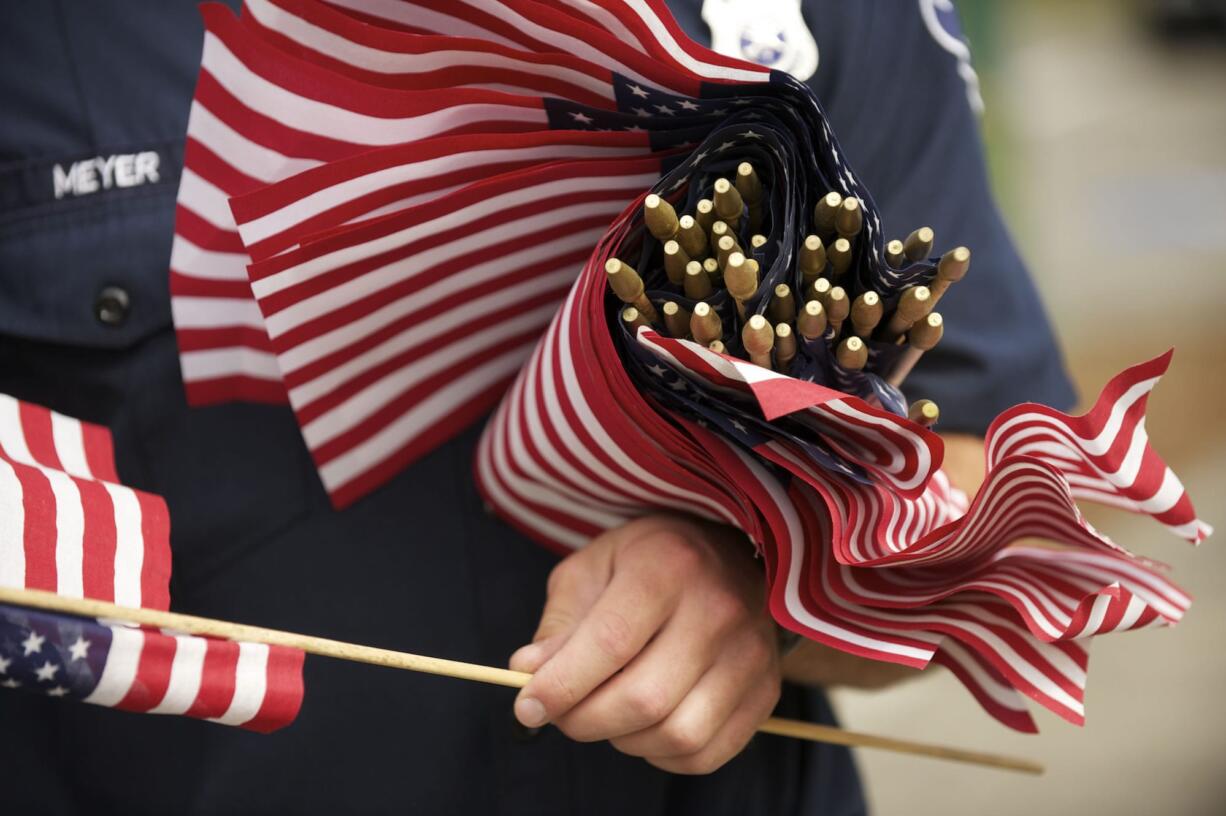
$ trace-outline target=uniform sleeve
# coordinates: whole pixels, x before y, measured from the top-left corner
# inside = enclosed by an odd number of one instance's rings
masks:
[[[944,295],[938,308],[946,320],[942,344],[925,355],[903,387],[909,398],[932,398],[941,406],[941,430],[982,433],[998,412],[1014,404],[1033,400],[1066,411],[1076,400],[1037,291],[1006,228],[989,188],[977,118],[968,97],[967,69],[928,26],[938,21],[932,0],[888,0],[848,3],[805,0],[804,14],[818,41],[821,61],[812,82],[828,112],[843,150],[880,208],[885,238],[904,238],[912,229],[926,224],[936,231],[936,253],[964,244],[972,250],[971,272]]]

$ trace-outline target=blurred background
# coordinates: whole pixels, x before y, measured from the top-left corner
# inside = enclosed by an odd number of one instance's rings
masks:
[[[1151,521],[1086,506],[1090,520],[1128,549],[1166,562],[1197,601],[1179,627],[1097,638],[1092,652],[1086,726],[1079,729],[1036,709],[1039,736],[1012,734],[988,718],[950,675],[937,673],[885,693],[836,693],[846,727],[1034,757],[1048,764],[1047,776],[1036,778],[866,751],[858,754],[874,813],[884,816],[939,814],[1226,814],[1226,555],[1226,424],[1221,417],[1226,400],[1226,2],[1219,0],[1012,2],[958,0],[986,105],[984,128],[996,191],[1063,343],[1069,368],[1085,404],[1115,372],[1175,346],[1177,357],[1150,402],[1148,428],[1155,445],[1184,481],[1202,517],[1220,530],[1198,550],[1174,538]]]

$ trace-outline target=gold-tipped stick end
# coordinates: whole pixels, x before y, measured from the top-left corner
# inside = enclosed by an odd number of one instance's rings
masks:
[[[930,227],[924,226],[913,231],[904,241],[904,255],[908,261],[915,262],[928,258],[931,254],[935,237],[934,232]]]
[[[850,239],[859,234],[863,225],[863,210],[859,199],[851,196],[843,200],[836,212],[834,220],[836,232],[842,237]]]
[[[789,323],[780,323],[775,326],[775,337],[774,342],[775,346],[776,368],[781,373],[788,373],[792,362],[797,352],[797,345],[795,335]]]
[[[657,194],[649,194],[644,201],[643,210],[644,222],[648,230],[657,240],[665,241],[675,237],[679,227],[679,219],[672,205]]]
[[[643,294],[644,286],[642,279],[634,268],[618,259],[613,258],[606,261],[605,268],[608,281],[611,289],[617,297],[625,303],[632,304]]]
[[[717,313],[705,302],[696,305],[691,315],[690,324],[690,332],[696,341],[706,346],[714,341],[722,339],[722,323]]]
[[[816,340],[824,336],[827,325],[827,319],[825,309],[819,300],[809,300],[799,314],[797,320],[797,328],[802,337],[810,341]]]
[[[628,306],[622,310],[621,315],[622,322],[632,333],[637,331],[639,327],[650,327],[649,323],[635,306]]]
[[[908,416],[909,420],[925,427],[930,427],[938,421],[940,412],[937,403],[931,400],[925,399],[921,399],[911,404],[909,409]]]
[[[724,268],[724,284],[729,293],[738,301],[743,302],[753,297],[757,290],[759,284],[758,277],[758,266],[755,260],[749,259],[740,251],[733,251],[728,255],[726,264]]]
[[[884,308],[879,295],[875,292],[869,291],[857,297],[851,307],[850,316],[855,334],[861,337],[868,337],[876,327],[882,318]]]
[[[856,336],[852,336],[842,341],[836,349],[836,360],[841,367],[848,370],[862,370],[868,362],[868,348],[862,339]]]
[[[675,301],[667,301],[662,307],[663,320],[670,335],[679,339],[686,339],[689,335],[690,314]]]
[[[663,249],[664,265],[667,277],[673,285],[683,285],[687,265],[690,263],[690,258],[677,240],[669,240],[664,243]]]
[[[683,290],[687,298],[695,300],[701,300],[711,296],[713,289],[711,278],[704,265],[696,261],[690,261],[686,266],[683,282]]]

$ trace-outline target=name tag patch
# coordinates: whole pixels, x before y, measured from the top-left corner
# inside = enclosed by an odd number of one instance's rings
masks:
[[[51,181],[54,198],[76,197],[116,188],[128,188],[158,182],[160,178],[160,156],[155,150],[93,157],[72,162],[66,166],[59,163],[53,164]]]

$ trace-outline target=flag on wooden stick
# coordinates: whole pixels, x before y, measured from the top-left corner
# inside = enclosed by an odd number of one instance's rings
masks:
[[[170,552],[168,512],[162,498],[120,484],[116,470],[111,437],[106,429],[0,394],[0,587],[43,590],[74,598],[90,598],[126,606],[165,610],[169,605]],[[145,713],[179,714],[260,731],[271,731],[292,722],[302,702],[302,652],[296,649],[186,635],[0,603],[0,687]]]
[[[1077,500],[1099,501],[1149,514],[1190,542],[1208,535],[1178,481],[1150,447],[1143,426],[1144,402],[1170,356],[1127,370],[1108,385],[1094,410],[1081,418],[1026,404],[1003,413],[989,432],[986,483],[972,502],[944,476],[935,404],[914,415],[898,384],[943,337],[940,297],[969,272],[969,247],[932,255],[939,236],[921,225],[900,241],[884,240],[878,207],[851,167],[813,91],[790,76],[712,53],[683,36],[659,0],[417,0],[372,4],[349,0],[247,0],[242,16],[208,5],[201,71],[191,115],[170,277],[186,389],[193,404],[238,399],[289,401],[333,504],[346,507],[496,406],[479,448],[475,473],[489,504],[509,522],[561,552],[639,514],[665,509],[694,513],[741,528],[764,558],[774,618],[796,632],[854,653],[915,666],[947,664],[994,717],[1021,730],[1033,729],[1024,697],[1081,723],[1088,636],[1180,620],[1189,600],[1157,567],[1122,550],[1081,518]],[[1059,542],[1058,551],[1015,545],[1029,535]]]

